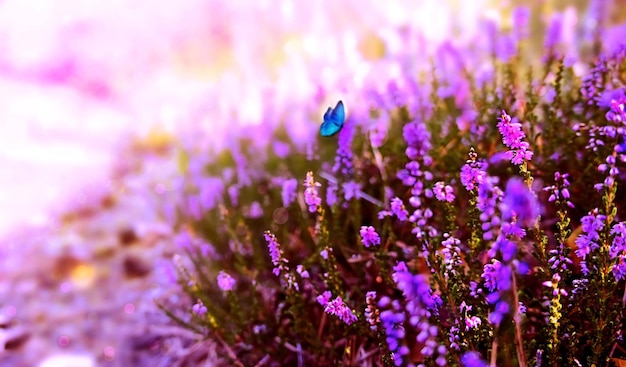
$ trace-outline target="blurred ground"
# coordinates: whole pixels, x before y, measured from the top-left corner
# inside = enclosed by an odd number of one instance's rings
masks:
[[[166,191],[176,167],[169,155],[159,156],[135,152],[127,154],[123,164],[116,167],[108,189],[94,193],[84,204],[75,204],[72,209],[56,219],[52,227],[15,234],[4,245],[0,266],[0,362],[1,367],[39,366],[43,367],[142,366],[182,366],[194,351],[191,347],[197,336],[175,327],[155,305],[154,299],[158,298],[185,308],[187,301],[178,298],[168,265],[172,256],[171,229],[155,211],[168,199]],[[38,364],[53,356],[66,356],[52,364]]]
[[[22,226],[49,226],[51,211],[69,200],[74,201],[86,199],[85,189],[92,186],[107,185],[109,173],[117,146],[127,138],[130,127],[124,117],[104,105],[69,88],[57,87],[48,87],[2,78],[0,82],[0,109],[1,113],[0,130],[0,237]]]

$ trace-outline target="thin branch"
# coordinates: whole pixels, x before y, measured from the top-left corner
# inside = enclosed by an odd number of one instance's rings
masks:
[[[379,200],[367,194],[360,190],[357,190],[357,195],[361,198],[366,200],[373,204],[378,206],[379,207],[384,208],[384,204]],[[318,175],[330,182],[336,184],[338,183],[337,179],[333,176],[327,173],[322,171]]]

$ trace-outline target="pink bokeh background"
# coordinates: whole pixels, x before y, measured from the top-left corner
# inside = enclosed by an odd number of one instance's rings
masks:
[[[121,144],[156,130],[172,134],[200,130],[212,138],[201,143],[223,147],[224,137],[234,124],[258,124],[272,118],[272,106],[297,106],[310,102],[316,93],[314,80],[321,80],[327,89],[320,111],[331,101],[366,83],[371,83],[372,66],[359,50],[372,37],[384,42],[388,58],[401,54],[407,46],[397,30],[409,27],[421,34],[421,38],[409,40],[417,47],[428,48],[456,33],[455,41],[466,42],[479,33],[478,18],[494,16],[486,1],[466,1],[401,0],[385,2],[352,0],[303,2],[289,1],[243,1],[189,0],[170,1],[4,0],[0,2],[0,236],[20,226],[53,226],[51,214],[76,201],[88,201],[95,192],[107,189],[111,164],[118,158]],[[314,132],[317,124],[304,112],[295,107],[286,117],[303,137]],[[393,75],[395,66],[378,63],[376,67]]]

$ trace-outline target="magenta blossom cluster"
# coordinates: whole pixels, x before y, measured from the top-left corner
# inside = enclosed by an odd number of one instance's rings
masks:
[[[482,223],[481,227],[483,231],[483,238],[488,241],[493,239],[495,235],[495,230],[501,224],[501,219],[497,209],[503,194],[502,190],[497,185],[498,181],[498,177],[487,176],[478,187],[477,207],[480,212],[479,218]]]
[[[192,307],[192,311],[195,315],[200,316],[204,316],[208,311],[207,307],[204,305],[200,299],[198,299],[196,305],[195,303]]]
[[[502,143],[510,149],[505,154],[505,158],[515,165],[520,165],[528,161],[533,157],[533,153],[530,149],[530,146],[528,142],[524,141],[525,135],[522,129],[522,124],[516,121],[518,119],[512,119],[503,109],[497,125],[497,127],[502,137]]]
[[[393,362],[395,366],[402,366],[404,363],[403,358],[409,354],[409,349],[404,343],[404,339],[406,334],[404,326],[405,316],[399,301],[393,300],[386,296],[379,301],[378,305],[381,309],[385,309],[380,313],[380,320],[385,332],[387,346],[390,350]]]
[[[407,143],[406,154],[410,160],[405,166],[405,168],[399,171],[397,177],[406,185],[411,187],[411,198],[409,201],[413,207],[418,208],[422,207],[422,196],[431,197],[432,193],[430,189],[425,188],[425,181],[429,181],[433,178],[432,174],[428,169],[432,162],[432,158],[428,154],[431,148],[430,137],[430,133],[423,122],[419,121],[413,121],[404,126],[403,134],[404,138]]]
[[[282,195],[283,206],[286,208],[290,206],[297,198],[297,193],[298,181],[295,179],[285,179],[282,183],[282,191],[281,195]]]
[[[466,162],[462,167],[460,175],[461,182],[467,191],[472,191],[480,186],[484,182],[487,175],[486,170],[488,165],[484,162],[476,160],[478,156],[472,147],[469,154],[469,158]]]
[[[309,212],[313,213],[316,212],[321,205],[322,201],[318,193],[317,188],[322,185],[314,180],[313,173],[309,171],[306,175],[306,179],[304,182],[305,189],[304,196],[305,202],[308,206]]]
[[[612,267],[612,272],[615,278],[618,282],[626,278],[626,222],[619,222],[614,225],[610,233],[613,237],[609,251],[610,258],[615,262]]]
[[[450,203],[454,201],[455,197],[454,193],[454,189],[450,185],[446,185],[444,182],[440,181],[434,184],[433,191],[436,199],[440,201],[444,201]]]
[[[511,306],[503,296],[512,290],[512,280],[514,275],[514,271],[511,265],[503,263],[494,259],[492,264],[486,264],[484,267],[483,277],[485,281],[485,286],[491,293],[486,298],[489,303],[490,304],[494,305],[494,309],[489,315],[489,322],[495,326],[499,326],[503,320],[504,316],[510,313],[512,309]]]
[[[289,270],[288,265],[287,267],[288,260],[283,257],[281,248],[274,234],[268,231],[264,232],[264,237],[268,244],[268,247],[272,263],[273,263],[274,267],[273,271],[274,275],[279,276],[281,272],[285,272]]]
[[[387,216],[394,216],[401,222],[409,220],[409,213],[404,204],[402,200],[398,197],[391,198],[390,206],[390,210],[384,210],[380,211],[378,215],[379,219],[381,219]]]
[[[219,288],[223,291],[231,291],[234,287],[236,283],[235,279],[227,273],[223,271],[220,271],[217,277],[217,283]]]
[[[549,202],[562,202],[566,204],[569,208],[574,208],[574,204],[570,200],[571,196],[568,187],[571,185],[568,179],[569,175],[568,173],[562,174],[557,171],[554,175],[555,185],[547,186],[543,190],[548,192],[550,195],[548,199]]]
[[[429,320],[432,314],[437,314],[439,305],[441,300],[433,294],[427,279],[422,274],[412,274],[408,269],[404,262],[399,262],[394,268],[393,279],[402,293],[406,301],[405,310],[409,317],[408,320],[409,324],[416,329],[417,335],[416,340],[424,345],[421,351],[422,355],[436,357],[436,364],[443,367],[447,362],[446,355],[447,351],[444,345],[439,344],[438,339],[439,330],[436,326],[431,324]]]
[[[362,226],[360,230],[361,241],[365,247],[378,246],[381,242],[380,238],[374,227],[370,226]]]
[[[329,314],[335,316],[348,325],[355,323],[358,319],[356,315],[352,311],[339,296],[330,301],[331,295],[330,291],[326,291],[321,295],[317,297],[318,303],[324,307],[324,311]]]
[[[461,362],[464,367],[489,367],[489,364],[483,360],[482,359],[479,353],[478,353],[474,351],[470,352],[465,352],[461,358]]]
[[[586,261],[587,256],[594,250],[599,248],[600,232],[604,227],[606,216],[599,213],[597,207],[581,219],[582,229],[582,233],[576,238],[575,242],[577,246],[575,253],[580,260],[581,258],[581,266],[584,274],[588,274],[590,270],[588,269]]]
[[[540,209],[539,204],[535,195],[521,179],[517,178],[511,178],[507,183],[504,197],[501,204],[502,219],[507,220],[514,219],[517,225],[528,227],[533,225],[540,213]]]
[[[364,311],[364,315],[366,320],[369,325],[371,330],[376,331],[380,322],[380,313],[376,305],[376,297],[377,295],[375,291],[369,291],[366,295],[366,306]]]

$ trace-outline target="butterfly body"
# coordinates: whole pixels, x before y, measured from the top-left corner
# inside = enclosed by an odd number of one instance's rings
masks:
[[[343,126],[345,119],[345,111],[344,106],[342,101],[340,100],[334,109],[329,107],[323,117],[324,121],[320,127],[320,134],[325,137],[329,137],[335,135],[340,131]]]

